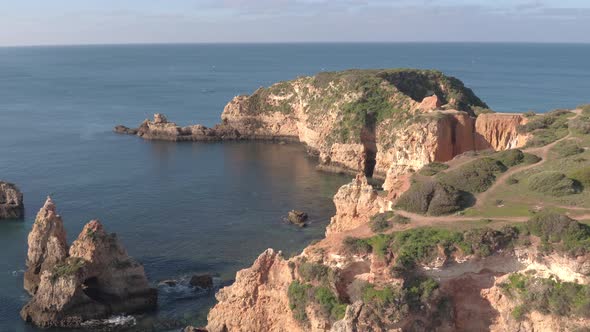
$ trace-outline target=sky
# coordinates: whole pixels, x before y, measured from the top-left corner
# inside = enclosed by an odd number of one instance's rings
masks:
[[[447,42],[451,41],[504,42],[559,42],[590,43],[590,0],[0,0],[0,46],[25,45],[150,43],[316,42]]]

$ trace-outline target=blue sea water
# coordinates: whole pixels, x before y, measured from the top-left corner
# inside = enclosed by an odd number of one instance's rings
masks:
[[[109,231],[118,233],[131,255],[143,263],[151,281],[182,278],[195,273],[214,273],[221,284],[229,284],[238,269],[248,266],[259,253],[270,246],[289,254],[296,253],[312,240],[320,238],[334,209],[331,198],[339,186],[348,181],[349,177],[317,172],[316,161],[307,157],[302,146],[261,143],[180,143],[144,141],[136,137],[116,135],[111,130],[117,124],[135,125],[159,111],[181,125],[196,123],[214,125],[225,105],[235,95],[253,92],[257,87],[326,70],[405,67],[434,68],[459,78],[494,109],[501,112],[545,111],[590,102],[590,45],[544,44],[411,44],[154,45],[41,47],[0,48],[0,179],[16,183],[25,194],[26,216],[24,221],[0,222],[0,331],[37,331],[20,321],[18,313],[28,298],[22,288],[27,236],[35,216],[48,194],[52,195],[65,222],[69,240],[73,240],[87,221],[98,217]],[[213,294],[195,294],[182,288],[162,291],[159,311],[140,320],[144,326],[154,326],[156,331],[184,323],[204,324],[207,311],[214,302]],[[282,216],[292,208],[308,211],[313,222],[309,228],[300,229],[281,223]]]

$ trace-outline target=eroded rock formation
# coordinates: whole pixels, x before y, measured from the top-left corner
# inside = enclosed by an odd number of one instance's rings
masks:
[[[23,195],[20,191],[14,184],[6,182],[0,181],[0,220],[5,219],[19,219],[23,217],[24,213]]]
[[[368,183],[367,179],[363,174],[359,174],[352,182],[341,187],[334,197],[334,202],[336,209],[336,214],[331,220],[326,230],[326,235],[350,230],[368,222],[370,217],[387,209],[387,203],[385,199],[379,196],[376,190]]]
[[[27,269],[24,276],[24,287],[31,295],[35,294],[39,285],[41,274],[46,271],[51,269],[60,262],[64,261],[67,256],[68,249],[66,241],[66,233],[61,216],[57,215],[55,204],[49,196],[37,215],[31,231],[28,236],[28,251],[26,264]]]
[[[251,267],[237,272],[236,279],[233,285],[222,289],[215,295],[219,303],[209,312],[207,331],[212,332],[237,331],[301,331],[299,324],[295,320],[289,308],[289,300],[287,294],[289,286],[294,279],[288,263],[279,253],[269,248],[259,256]]]
[[[65,238],[65,232],[61,218],[57,213],[53,203],[49,197],[38,215],[29,237],[29,248],[25,278],[25,287],[32,295],[32,299],[21,309],[21,315],[24,320],[41,327],[80,327],[86,320],[105,318],[118,313],[133,313],[155,309],[157,302],[156,290],[150,287],[142,266],[129,256],[118,240],[116,234],[107,234],[100,222],[95,220],[89,222],[68,250]]]

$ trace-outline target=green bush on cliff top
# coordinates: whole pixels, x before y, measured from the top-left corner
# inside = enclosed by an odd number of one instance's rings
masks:
[[[532,277],[521,274],[511,274],[506,282],[500,285],[503,292],[508,296],[517,300],[520,304],[513,312],[513,316],[516,320],[522,318],[527,312],[534,311],[538,311],[544,314],[548,314],[560,316],[569,316],[590,317],[590,285],[585,285],[569,282],[562,282],[558,280],[542,278]]]
[[[528,188],[533,191],[543,194],[557,197],[574,194],[580,191],[579,185],[573,180],[568,178],[562,173],[551,171],[544,171],[528,177]]]
[[[473,161],[460,167],[457,169],[440,175],[439,178],[441,182],[460,190],[471,193],[478,193],[486,191],[494,182],[497,175],[506,171],[507,167],[500,161],[489,157],[485,157]],[[511,154],[506,154],[503,158],[511,163],[513,162]]]
[[[460,193],[454,187],[434,181],[420,181],[415,183],[405,192],[401,195],[397,202],[396,206],[401,209],[411,212],[423,214],[437,215],[448,214],[457,211],[461,209],[461,202],[462,198]]]

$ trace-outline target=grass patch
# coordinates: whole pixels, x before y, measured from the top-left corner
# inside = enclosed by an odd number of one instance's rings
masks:
[[[329,287],[321,286],[316,288],[314,292],[314,297],[316,301],[320,306],[324,314],[329,317],[333,320],[339,320],[343,318],[345,313],[346,308],[346,304],[340,302],[336,296]]]
[[[427,176],[432,176],[437,174],[440,172],[445,170],[449,168],[450,167],[446,164],[437,162],[433,162],[425,166],[418,172],[420,175]]]
[[[530,133],[534,136],[527,142],[527,147],[537,147],[546,145],[566,136],[569,132],[568,125],[569,118],[575,114],[566,110],[555,110],[545,114],[532,117],[529,122],[523,125],[519,126],[518,130],[522,133]]]
[[[574,180],[570,179],[563,173],[551,171],[544,171],[528,177],[528,189],[535,192],[556,197],[574,194],[579,192],[579,187]]]

